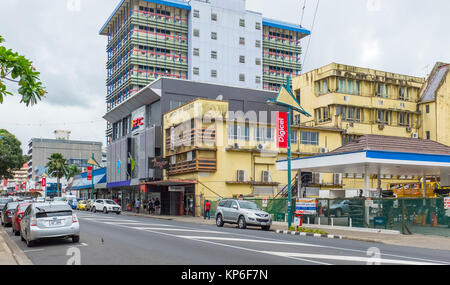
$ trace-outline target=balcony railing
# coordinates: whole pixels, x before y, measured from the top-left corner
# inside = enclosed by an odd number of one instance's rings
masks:
[[[197,140],[201,145],[206,144],[211,144],[216,145],[216,131],[205,128],[200,129],[191,129],[185,137],[184,135],[180,138],[176,138],[172,143],[170,135],[166,139],[166,151],[170,151],[172,148],[183,147],[183,146],[188,147],[194,147]],[[174,146],[171,145],[174,144]]]
[[[168,173],[170,175],[174,175],[187,173],[198,172],[213,172],[217,171],[217,160],[213,158],[200,158],[198,159],[193,161],[189,161],[181,162],[171,165],[170,165]]]

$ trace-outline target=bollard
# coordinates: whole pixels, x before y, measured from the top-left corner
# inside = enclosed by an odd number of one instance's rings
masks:
[[[321,219],[321,217],[318,217],[318,225],[320,225]]]
[[[351,229],[352,225],[352,218],[349,218],[349,226]]]
[[[331,226],[334,227],[334,218],[331,218]]]
[[[308,215],[307,219],[307,223],[309,226],[310,222],[310,217]]]

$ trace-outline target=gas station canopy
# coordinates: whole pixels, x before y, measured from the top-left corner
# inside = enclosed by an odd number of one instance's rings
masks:
[[[449,179],[450,169],[450,147],[433,141],[428,140],[393,137],[370,135],[366,135],[332,152],[323,155],[301,158],[292,160],[292,171],[328,173],[341,173],[389,175],[440,176],[442,181]],[[277,161],[277,169],[287,171],[287,161]]]

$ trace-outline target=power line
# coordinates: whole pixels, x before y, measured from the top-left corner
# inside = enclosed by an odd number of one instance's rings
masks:
[[[320,0],[317,0],[317,3],[315,11],[312,25],[311,30],[311,35],[309,37],[307,47],[303,61],[302,67],[303,67],[306,61],[311,40],[313,33],[316,17],[317,15],[320,2]]]
[[[105,120],[90,120],[92,121],[74,122],[53,122],[47,123],[49,122],[35,123],[26,123],[6,122],[0,122],[0,124],[4,124],[12,126],[24,126],[28,127],[33,126],[38,126],[42,127],[43,126],[62,125],[85,125],[94,124],[102,122],[105,122]]]
[[[304,15],[305,14],[306,2],[308,0],[304,0],[304,4],[302,10],[302,14],[300,22],[300,26],[302,26]]]

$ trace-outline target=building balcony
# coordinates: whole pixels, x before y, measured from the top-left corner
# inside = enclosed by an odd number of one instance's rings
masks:
[[[201,172],[213,172],[217,171],[217,160],[213,158],[199,158],[192,161],[179,162],[175,164],[170,165],[168,172],[168,176],[188,173]]]
[[[191,129],[185,136],[184,134],[177,138],[172,139],[170,135],[167,136],[165,141],[166,149],[166,153],[171,154],[169,153],[178,148],[185,148],[185,150],[188,150],[200,147],[204,148],[213,147],[215,148],[216,144],[216,132],[217,131],[205,128],[199,129]]]

